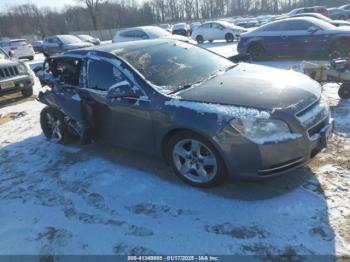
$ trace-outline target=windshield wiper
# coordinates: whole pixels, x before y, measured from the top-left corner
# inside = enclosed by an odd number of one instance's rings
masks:
[[[187,84],[169,93],[168,95],[171,95],[179,92],[190,88],[194,85],[198,84],[206,80],[202,80],[189,84]]]
[[[172,95],[179,92],[190,88],[195,85],[212,79],[218,75],[218,73],[223,71],[226,72],[236,67],[239,64],[235,64],[228,66],[217,70],[213,73],[206,79],[197,81],[193,83],[189,84],[187,84],[169,93],[168,95]]]

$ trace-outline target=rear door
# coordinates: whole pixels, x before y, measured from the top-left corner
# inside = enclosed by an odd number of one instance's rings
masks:
[[[212,36],[212,23],[207,23],[203,25],[199,28],[199,32],[198,34],[203,36],[205,40],[208,40],[213,39]]]
[[[218,40],[223,39],[225,38],[224,34],[224,30],[225,28],[221,25],[218,23],[212,23],[212,34],[213,40]]]
[[[283,37],[281,37],[285,32],[281,30],[281,22],[275,22],[257,31],[254,35],[257,39],[261,39],[263,43],[264,47],[267,52],[268,53],[273,55],[274,56],[279,56],[284,55],[285,49],[283,46],[284,45],[284,41]]]
[[[50,64],[50,70],[53,75],[57,80],[57,84],[56,88],[60,91],[54,93],[57,100],[56,103],[65,114],[71,118],[78,121],[81,119],[80,112],[80,97],[78,91],[81,84],[80,80],[81,76],[82,61],[80,58],[70,57],[61,57],[53,60]]]

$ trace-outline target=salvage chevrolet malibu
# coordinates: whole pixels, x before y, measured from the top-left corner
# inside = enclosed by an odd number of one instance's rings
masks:
[[[333,129],[333,124],[327,103],[322,96],[320,85],[306,76],[298,73],[241,63],[236,64],[227,59],[203,49],[187,43],[170,40],[158,39],[115,44],[67,52],[59,56],[48,58],[43,67],[37,74],[43,84],[52,87],[48,91],[40,93],[39,100],[48,105],[41,113],[41,123],[44,134],[55,142],[66,143],[73,137],[79,137],[83,143],[98,141],[106,141],[111,144],[164,157],[179,177],[194,186],[209,187],[217,184],[227,175],[248,178],[264,178],[281,174],[304,165],[325,147]]]

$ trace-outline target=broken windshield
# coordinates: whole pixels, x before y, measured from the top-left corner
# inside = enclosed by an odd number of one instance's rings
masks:
[[[211,77],[214,73],[220,70],[235,65],[231,61],[205,50],[186,43],[178,42],[168,42],[155,45],[140,49],[131,50],[124,53],[119,54],[122,58],[132,65],[136,69],[149,81],[153,84],[159,87],[158,90],[166,92],[170,91],[174,92],[194,83],[198,83],[206,80]]]

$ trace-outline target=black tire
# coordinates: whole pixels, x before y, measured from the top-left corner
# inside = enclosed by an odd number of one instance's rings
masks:
[[[266,53],[265,49],[259,44],[255,43],[250,46],[249,45],[248,52],[253,60],[256,61],[261,61],[266,59]]]
[[[350,99],[350,84],[342,84],[339,89],[338,92],[339,97],[342,99]]]
[[[31,97],[33,94],[33,87],[29,87],[31,88],[27,88],[21,91],[22,95],[25,97]]]
[[[214,40],[209,40],[210,43],[213,43]]]
[[[228,42],[233,42],[234,41],[234,37],[233,34],[229,33],[225,35],[225,40]]]
[[[340,40],[336,40],[331,46],[330,53],[331,56],[335,54],[336,54],[340,57],[345,57],[349,54],[350,50],[350,39],[338,39]]]
[[[178,177],[185,182],[195,187],[208,188],[216,186],[222,182],[225,177],[226,170],[225,165],[223,161],[221,156],[215,147],[211,142],[199,135],[189,131],[182,131],[184,132],[179,132],[172,136],[167,144],[166,153],[167,160]],[[199,142],[201,145],[200,149],[197,151],[203,159],[189,160],[182,157],[183,164],[178,161],[181,157],[177,159],[176,149],[178,145],[182,143],[186,144],[186,141],[195,141]],[[205,166],[204,170],[208,176],[208,180],[203,181],[194,181],[197,179],[202,179],[197,170],[192,167],[188,169],[189,176],[191,176],[191,179],[183,175],[179,170],[178,164],[186,165],[187,161],[192,161],[190,165],[200,165]],[[215,159],[215,167],[210,168],[211,164],[205,165],[203,161],[206,159]],[[188,156],[189,158],[193,158],[195,153],[192,151],[187,152],[192,156]],[[191,145],[191,150],[192,148],[191,142],[187,142]],[[212,172],[212,175],[208,174]],[[195,154],[198,156],[198,153]]]
[[[198,43],[199,44],[203,44],[204,43],[204,39],[203,36],[199,35],[196,37],[197,44]]]
[[[40,118],[40,122],[42,130],[45,136],[51,141],[61,144],[67,144],[71,142],[73,138],[73,136],[66,125],[64,121],[64,114],[62,113],[58,110],[54,108],[50,107],[46,107],[41,111]],[[59,137],[54,135],[52,123],[51,125],[50,121],[50,117],[51,117],[58,127],[57,127],[60,133]]]

